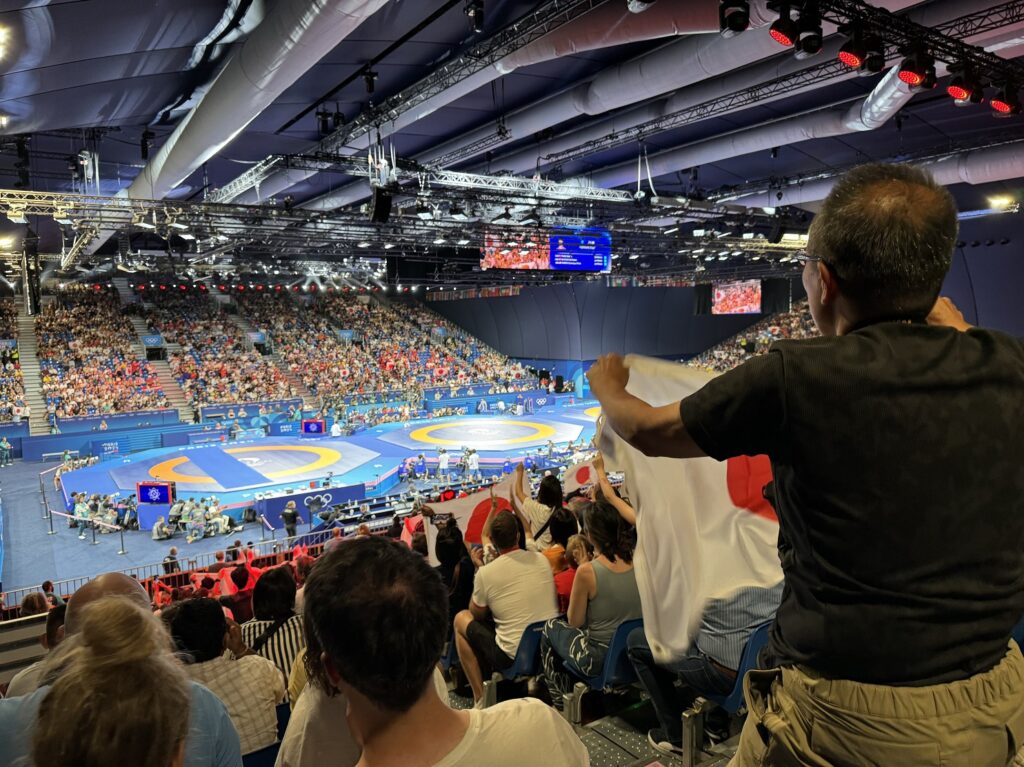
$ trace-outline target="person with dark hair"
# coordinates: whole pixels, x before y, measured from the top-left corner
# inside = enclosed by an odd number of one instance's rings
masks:
[[[444,767],[466,764],[486,764],[490,767],[518,767],[523,764],[590,765],[587,751],[568,723],[542,703],[532,698],[508,701],[485,710],[455,711],[445,706],[432,681],[442,652],[448,614],[445,587],[424,559],[403,545],[378,537],[355,541],[321,557],[308,582],[307,632],[317,645],[325,662],[310,665],[311,678],[324,689],[341,693],[347,701],[347,723],[362,753],[359,763],[371,767],[378,765],[427,764]]]
[[[489,535],[498,557],[477,571],[469,608],[455,615],[454,626],[456,645],[461,664],[472,689],[476,706],[482,705],[483,679],[512,665],[523,634],[528,625],[555,617],[557,604],[551,570],[546,559],[539,553],[520,549],[516,515],[507,512],[495,513],[490,521]],[[492,514],[497,501],[492,499]]]
[[[246,645],[256,653],[273,661],[287,678],[290,674],[292,664],[298,652],[305,644],[301,615],[294,613],[296,586],[290,566],[280,566],[265,571],[256,582],[252,595],[254,619],[241,625],[243,639]]]
[[[523,465],[519,464],[516,468],[512,483],[514,497],[533,531],[538,550],[552,546],[552,538],[549,521],[554,511],[563,507],[563,494],[561,484],[556,476],[550,475],[543,477],[538,488],[536,501],[528,496],[523,476],[524,472]]]
[[[425,557],[429,557],[429,549],[427,539],[424,532],[416,532],[411,536],[410,546],[411,550]]]
[[[48,611],[45,628],[45,632],[40,638],[40,642],[49,654],[60,644],[64,637],[64,628],[66,609],[66,604],[62,602]],[[45,658],[23,669],[16,674],[9,683],[6,695],[11,698],[30,693],[38,687],[45,660]],[[43,583],[44,588],[49,581]]]
[[[587,374],[609,429],[648,456],[715,458],[767,454],[772,463],[784,590],[764,658],[772,669],[747,676],[747,716],[735,765],[848,762],[851,752],[863,763],[913,765],[937,763],[991,767],[1006,765],[1024,733],[1024,659],[1009,634],[1024,611],[1024,517],[1017,512],[1024,489],[1017,448],[1024,425],[1024,344],[1004,334],[971,327],[948,299],[938,298],[958,233],[954,199],[925,172],[911,166],[871,164],[854,169],[836,184],[811,226],[802,275],[812,317],[824,337],[780,341],[676,404],[654,407],[628,392],[629,369],[618,355],[602,356]]]
[[[44,580],[40,587],[42,592],[47,599],[51,607],[55,607],[64,604],[64,601],[60,595],[56,593],[53,582],[49,580]]]
[[[579,567],[574,578],[566,618],[552,618],[545,625],[541,641],[541,652],[546,683],[554,705],[561,711],[564,695],[570,692],[580,677],[590,677],[600,672],[612,637],[621,623],[641,617],[641,605],[633,564],[633,531],[612,505],[601,499],[588,504],[582,511],[584,534],[594,551],[594,557]]]
[[[223,702],[238,733],[243,755],[265,748],[277,741],[276,705],[285,700],[285,683],[281,672],[271,661],[256,655],[245,645],[237,623],[227,620],[219,603],[212,599],[183,600],[164,611],[162,616],[191,679],[205,686]]]
[[[465,544],[463,536],[454,519],[439,527],[436,538],[434,554],[439,564],[435,569],[439,573],[448,592],[449,606],[449,635],[452,630],[452,621],[459,612],[469,609],[476,571]]]

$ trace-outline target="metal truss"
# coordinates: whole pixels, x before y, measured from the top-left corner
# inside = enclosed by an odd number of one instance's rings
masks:
[[[538,8],[522,17],[495,35],[471,47],[452,61],[441,64],[419,81],[386,99],[378,106],[365,110],[352,121],[319,142],[315,151],[333,153],[343,151],[350,142],[365,135],[378,126],[395,120],[400,116],[516,51],[602,4],[603,0],[548,0]],[[207,199],[212,202],[225,202],[252,188],[257,187],[267,177],[277,164],[268,158],[249,169],[227,185],[210,194]]]
[[[478,155],[504,143],[511,135],[508,129],[500,123],[495,132],[468,145],[454,150],[434,159],[431,164],[442,168],[459,162],[465,158]]]
[[[970,60],[986,62],[985,71],[998,66],[1019,71],[1024,75],[1024,65],[1002,59],[979,48],[961,43],[951,37],[971,37],[1001,28],[1005,25],[1024,21],[1024,0],[1013,0],[983,11],[958,18],[931,30],[892,14],[853,0],[826,1],[821,3],[823,11],[840,5],[845,11],[840,15],[825,14],[832,21],[843,23],[852,18],[861,19],[867,17],[869,26],[877,26],[879,34],[886,40],[886,60],[889,65],[898,59],[901,48],[910,35],[927,32],[927,40],[943,40],[943,46],[934,48],[942,60],[956,61],[959,54]],[[837,60],[833,60],[665,115],[564,151],[546,155],[542,158],[547,166],[574,160],[645,139],[651,136],[755,105],[778,96],[785,96],[849,74],[851,69]]]

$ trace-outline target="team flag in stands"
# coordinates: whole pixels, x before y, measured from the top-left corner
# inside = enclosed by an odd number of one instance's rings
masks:
[[[771,587],[783,579],[777,552],[778,520],[770,504],[762,496],[763,487],[771,480],[771,467],[767,456],[741,457],[721,463],[710,458],[690,459],[650,458],[635,450],[602,423],[599,427],[599,442],[608,470],[624,471],[627,494],[638,515],[638,546],[633,560],[642,603],[645,632],[657,661],[664,663],[682,658],[693,641],[707,600],[727,597],[738,589],[751,586]],[[672,404],[701,388],[712,376],[704,372],[668,362],[630,355],[625,359],[630,372],[627,391],[654,406]]]
[[[448,515],[456,519],[465,540],[471,544],[480,544],[482,531],[491,507],[491,487],[498,505],[498,512],[512,510],[509,498],[515,474],[510,474],[495,484],[467,496],[449,501],[429,504],[430,508],[434,511],[436,520],[439,516]],[[438,565],[434,555],[434,547],[437,529],[434,524],[425,524],[425,531],[427,536],[431,565]],[[524,489],[529,492],[528,481],[524,475]]]
[[[571,466],[566,469],[562,482],[564,495],[568,495],[596,482],[597,476],[592,461],[589,461]]]

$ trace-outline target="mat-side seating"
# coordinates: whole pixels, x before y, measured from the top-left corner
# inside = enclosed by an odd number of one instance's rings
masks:
[[[601,673],[591,677],[584,677],[574,685],[574,689],[563,697],[563,711],[569,721],[577,725],[582,722],[582,702],[585,694],[592,691],[602,692],[609,691],[631,685],[637,681],[635,671],[628,657],[628,636],[634,630],[643,626],[642,618],[621,623],[610,641]]]
[[[497,689],[498,683],[504,680],[509,681],[520,681],[537,675],[540,671],[540,644],[541,634],[545,621],[540,621],[528,625],[522,636],[513,664],[503,671],[493,673],[490,680],[485,680],[483,684],[483,708],[497,704]]]
[[[768,621],[757,627],[750,635],[742,653],[733,689],[727,696],[713,695],[697,699],[691,708],[682,713],[682,744],[684,765],[696,765],[703,747],[704,739],[704,714],[713,703],[723,708],[731,715],[742,713],[744,708],[743,685],[744,678],[747,672],[758,668],[758,657],[761,651],[767,644],[769,631],[772,621]]]

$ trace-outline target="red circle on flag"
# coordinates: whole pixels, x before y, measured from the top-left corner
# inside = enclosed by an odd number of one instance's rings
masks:
[[[779,520],[771,504],[763,496],[763,489],[773,479],[770,460],[765,454],[756,456],[741,456],[729,458],[727,462],[727,481],[730,498],[736,506],[773,521]]]
[[[491,507],[491,499],[487,497],[475,506],[467,524],[464,537],[467,542],[477,544],[481,543],[481,534]],[[511,511],[511,505],[507,498],[497,497],[497,513],[504,511]]]
[[[583,485],[589,482],[590,478],[590,466],[582,466],[576,471],[575,476],[576,482]]]

